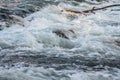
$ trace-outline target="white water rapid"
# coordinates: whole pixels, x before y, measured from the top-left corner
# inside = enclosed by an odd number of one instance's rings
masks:
[[[15,24],[10,27],[0,31],[0,68],[0,80],[120,80],[120,6],[116,7],[109,8],[104,10],[96,11],[95,14],[92,13],[86,16],[84,15],[74,16],[70,16],[61,12],[57,6],[67,9],[81,11],[90,9],[93,7],[102,7],[107,6],[113,4],[120,4],[120,0],[111,0],[99,2],[87,0],[84,2],[79,2],[79,0],[73,1],[75,0],[66,1],[68,0],[55,0],[52,2],[60,2],[56,5],[52,4],[44,7],[40,9],[40,11],[34,13],[24,18],[24,26],[17,24]],[[57,35],[57,34],[53,32],[58,30],[62,31],[69,39],[67,39]]]

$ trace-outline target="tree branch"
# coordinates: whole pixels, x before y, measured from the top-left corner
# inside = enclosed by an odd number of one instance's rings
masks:
[[[93,8],[89,10],[85,10],[80,12],[80,11],[69,10],[65,9],[61,9],[61,13],[62,12],[72,15],[82,14],[87,13],[94,13],[94,11],[102,10],[105,9],[113,7],[120,6],[120,4],[112,4],[114,5],[109,5],[104,7],[98,8],[93,7]]]

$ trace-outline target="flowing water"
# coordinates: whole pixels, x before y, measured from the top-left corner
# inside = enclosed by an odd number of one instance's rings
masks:
[[[34,13],[24,18],[24,27],[21,25],[15,24],[10,27],[0,31],[0,80],[120,80],[120,7],[114,7],[103,10],[97,11],[93,15],[93,13],[87,15],[72,16],[62,13],[59,9],[59,7],[67,9],[81,11],[89,9],[93,7],[101,7],[113,4],[117,4],[120,3],[120,0],[112,0],[99,2],[87,0],[86,1],[82,0],[81,1],[77,0],[46,0],[47,3],[41,4],[45,6],[41,8],[40,11]],[[69,39],[64,38],[56,34],[55,31],[62,31]],[[50,4],[45,4],[48,3]]]

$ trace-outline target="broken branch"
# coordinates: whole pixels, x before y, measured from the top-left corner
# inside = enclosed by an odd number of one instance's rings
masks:
[[[114,5],[104,6],[106,7],[97,8],[93,7],[93,8],[89,10],[85,10],[80,12],[80,11],[69,10],[65,9],[61,9],[61,12],[63,12],[67,14],[73,15],[77,15],[87,13],[93,13],[95,11],[102,10],[108,8],[119,6],[120,6],[120,4],[112,4]]]

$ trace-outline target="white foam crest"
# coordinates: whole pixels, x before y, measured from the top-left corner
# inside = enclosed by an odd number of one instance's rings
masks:
[[[9,44],[10,45],[14,46],[29,47],[36,47],[41,46],[37,44],[45,44],[47,45],[52,44],[54,46],[64,46],[64,47],[68,45],[71,45],[69,40],[63,39],[60,38],[55,35],[56,34],[51,33],[51,30],[50,30],[53,26],[53,29],[59,26],[62,28],[63,26],[61,25],[65,23],[69,20],[63,15],[59,15],[60,13],[55,11],[57,11],[55,8],[54,10],[55,6],[47,6],[49,7],[45,7],[44,9],[29,16],[25,19],[25,27],[20,26],[16,25],[13,25],[12,27],[0,32],[1,34],[0,39],[2,39],[1,42],[2,47],[4,45],[4,46]],[[29,20],[32,19],[31,21]],[[3,42],[4,40],[4,43]],[[67,44],[64,44],[65,43]]]
[[[28,47],[38,49],[42,49],[48,47],[52,47],[56,46],[66,48],[73,48],[76,50],[75,48],[86,51],[86,52],[91,53],[97,53],[102,52],[107,54],[108,53],[116,54],[120,52],[118,47],[114,45],[113,40],[114,42],[114,38],[113,35],[119,35],[120,30],[118,24],[118,27],[112,26],[105,22],[109,22],[109,21],[117,23],[119,22],[119,16],[119,12],[114,14],[115,10],[114,12],[109,11],[111,10],[103,11],[99,11],[95,13],[97,14],[91,14],[87,16],[76,16],[74,19],[70,20],[67,15],[64,14],[59,11],[58,7],[52,5],[48,5],[50,6],[45,7],[39,11],[34,13],[29,16],[25,18],[25,22],[24,23],[25,27],[14,25],[11,27],[7,29],[0,32],[0,37],[1,43],[0,41],[0,46],[17,46],[18,48],[21,47]],[[93,6],[83,3],[77,6],[74,6],[70,4],[67,5],[66,3],[61,3],[57,6],[59,6],[72,9],[75,8],[81,10],[84,8],[89,7],[86,9],[93,7]],[[52,32],[55,30],[67,31],[64,33],[71,39],[69,40],[65,39],[60,37],[54,33]],[[75,34],[75,35],[71,32],[68,30],[73,30]],[[105,25],[101,23],[104,22],[108,26],[103,26]],[[106,4],[107,3],[103,4],[98,5],[101,6],[102,6]],[[109,4],[114,3],[112,2],[108,3]],[[97,24],[100,23],[102,24]],[[72,37],[75,36],[74,38]]]
[[[64,8],[70,10],[82,11],[87,9],[91,9],[93,7],[88,4],[83,2],[77,4],[80,4],[76,6],[69,4],[71,3],[65,3],[61,2],[58,6],[62,8]]]

